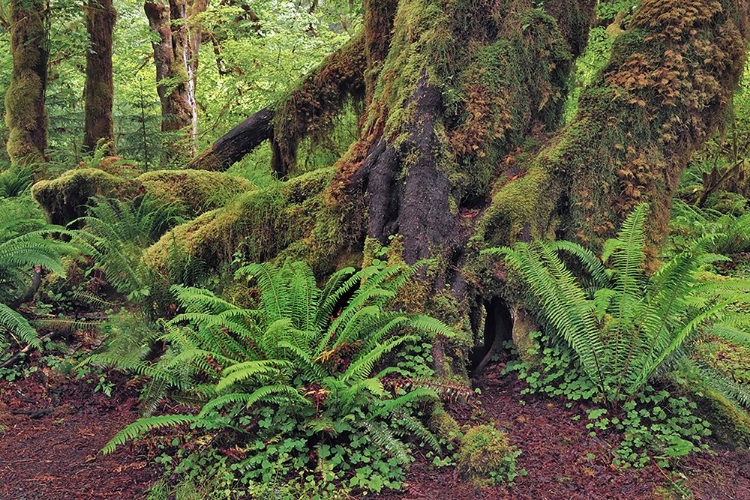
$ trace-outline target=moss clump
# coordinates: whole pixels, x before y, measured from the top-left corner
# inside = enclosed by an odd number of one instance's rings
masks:
[[[64,225],[75,219],[83,216],[92,197],[98,196],[113,197],[121,199],[127,199],[133,197],[142,189],[142,185],[136,181],[115,176],[98,169],[86,168],[69,170],[56,179],[41,181],[32,186],[32,194],[35,200],[45,209],[52,223]]]
[[[460,425],[459,425],[454,418],[441,407],[437,406],[433,411],[430,417],[429,424],[429,428],[439,437],[447,441],[452,441],[462,436]]]
[[[213,172],[202,170],[161,170],[145,173],[137,178],[151,195],[158,199],[169,202],[178,200],[184,203],[190,215],[195,216],[201,213],[219,208],[225,205],[229,199],[239,194],[255,190],[255,185],[246,179],[219,172]]]
[[[516,458],[520,453],[516,448],[510,445],[506,434],[498,430],[492,425],[487,424],[474,427],[466,432],[460,447],[457,469],[463,478],[479,485],[507,483],[512,483],[518,473],[516,469]]]

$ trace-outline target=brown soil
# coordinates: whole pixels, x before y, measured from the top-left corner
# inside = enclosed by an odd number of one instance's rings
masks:
[[[499,428],[507,430],[511,440],[523,453],[518,459],[518,469],[526,469],[527,475],[519,477],[513,487],[480,488],[463,482],[452,469],[431,467],[426,459],[418,459],[407,476],[407,486],[400,492],[390,492],[376,497],[383,499],[512,499],[557,500],[681,498],[675,486],[681,478],[697,499],[750,500],[750,453],[731,451],[695,455],[681,461],[677,475],[654,466],[641,469],[620,469],[612,466],[612,451],[617,445],[617,435],[590,436],[583,422],[572,419],[581,409],[567,408],[562,400],[519,394],[523,386],[513,376],[501,377],[496,365],[475,383],[482,392],[476,405],[454,405],[454,412],[462,423],[493,422]],[[112,398],[94,391],[95,383],[71,380],[42,369],[28,379],[16,383],[0,382],[0,500],[114,499],[142,499],[144,490],[159,477],[161,471],[127,446],[106,457],[98,451],[118,431],[138,417],[137,392],[128,386],[125,377],[117,381]]]
[[[115,433],[138,417],[137,392],[124,386],[126,381],[115,387],[113,397],[108,397],[94,391],[95,385],[88,380],[71,380],[46,370],[34,373],[29,379],[14,383],[0,382],[0,500],[137,499],[150,484],[160,476],[159,469],[151,466],[141,457],[130,455],[127,449],[121,449],[111,455],[103,456],[99,451]]]

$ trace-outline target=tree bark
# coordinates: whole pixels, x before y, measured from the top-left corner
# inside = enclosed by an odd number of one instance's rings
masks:
[[[89,0],[86,9],[87,30],[90,38],[90,47],[86,56],[85,111],[84,136],[83,144],[84,148],[89,151],[95,150],[100,140],[107,143],[107,155],[115,155],[114,130],[112,111],[114,98],[113,71],[112,58],[113,36],[116,19],[116,12],[113,5],[112,0]]]
[[[157,90],[162,105],[162,132],[182,131],[184,140],[171,142],[170,157],[193,156],[196,152],[197,118],[197,106],[195,92],[197,81],[198,55],[201,38],[200,28],[194,19],[197,15],[205,11],[208,5],[208,0],[169,0],[167,4],[161,0],[145,2],[144,7],[150,26],[159,36],[158,41],[153,42],[154,58],[156,69]]]
[[[12,163],[23,166],[30,166],[46,160],[48,118],[45,103],[45,95],[47,83],[47,71],[48,49],[46,21],[48,14],[48,4],[42,0],[11,0],[11,48],[13,64],[9,86],[5,96],[6,112],[6,123],[9,129],[9,136],[7,150]]]
[[[583,49],[593,17],[595,0],[546,0],[543,5],[531,0],[400,0],[395,3],[368,2],[364,44],[366,108],[360,120],[359,139],[336,164],[334,177],[323,194],[305,198],[304,205],[268,209],[268,221],[298,216],[296,243],[289,243],[254,210],[247,210],[254,220],[243,222],[215,215],[212,231],[226,246],[245,237],[238,233],[262,229],[284,243],[273,250],[282,257],[309,258],[317,269],[329,269],[358,249],[367,263],[389,244],[391,257],[410,263],[429,256],[436,261],[403,299],[403,308],[433,312],[465,334],[465,342],[451,345],[438,338],[433,354],[438,372],[461,369],[488,307],[506,307],[515,324],[511,328],[514,339],[528,333],[517,292],[506,286],[502,272],[478,257],[480,249],[535,238],[571,238],[597,249],[613,234],[634,206],[645,200],[653,210],[648,229],[652,249],[657,247],[665,231],[672,194],[691,154],[716,130],[743,70],[748,40],[748,0],[644,0],[615,44],[610,62],[583,94],[575,119],[561,130],[569,72],[574,59]],[[278,159],[292,165],[295,141],[306,133],[316,110],[295,97],[276,109],[276,116],[257,121],[259,131],[272,123]],[[317,73],[308,78],[291,96],[312,92]],[[183,231],[187,251],[194,246],[195,228]],[[375,10],[386,5],[397,6],[391,22],[388,12],[381,16]],[[211,242],[201,241],[201,248],[212,248]],[[248,258],[269,258],[259,253]]]

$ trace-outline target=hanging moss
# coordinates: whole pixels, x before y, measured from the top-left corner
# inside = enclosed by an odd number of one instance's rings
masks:
[[[335,118],[341,111],[347,101],[361,99],[364,95],[364,70],[366,66],[364,43],[364,37],[360,35],[351,39],[347,44],[324,60],[313,73],[305,77],[302,83],[276,108],[272,126],[274,150],[273,168],[282,178],[295,168],[297,156],[297,149],[301,140],[308,137],[314,141],[319,140],[333,128]]]

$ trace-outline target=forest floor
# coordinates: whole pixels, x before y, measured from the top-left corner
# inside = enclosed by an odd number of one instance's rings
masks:
[[[564,401],[521,394],[522,384],[513,375],[500,377],[500,366],[491,367],[474,383],[482,392],[471,405],[455,404],[452,410],[460,422],[489,421],[508,432],[511,442],[522,451],[516,464],[527,473],[518,477],[513,487],[479,488],[463,482],[451,468],[433,468],[426,459],[418,459],[407,476],[407,484],[402,491],[380,494],[377,499],[565,499],[657,499],[682,498],[677,485],[681,484],[691,490],[696,499],[750,500],[750,453],[715,449],[713,453],[696,454],[681,461],[675,474],[653,465],[642,469],[620,469],[612,466],[612,451],[617,445],[617,435],[590,436],[584,422],[572,418],[582,410],[565,407]],[[26,379],[14,382],[0,381],[0,500],[118,499],[140,499],[149,485],[161,477],[159,468],[148,463],[147,457],[138,455],[134,447],[122,447],[112,454],[104,456],[99,451],[115,433],[138,417],[137,389],[128,385],[125,377],[114,376],[111,397],[95,390],[99,379],[93,376],[77,380],[41,366]]]

